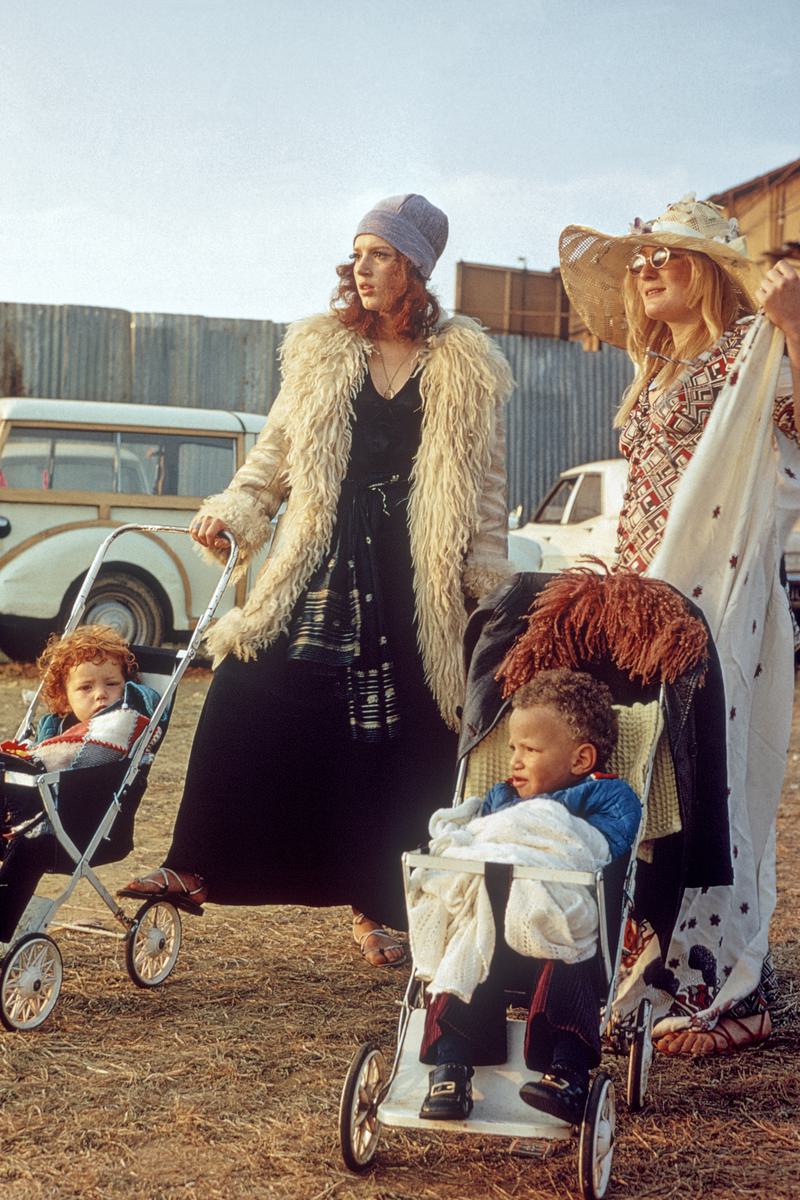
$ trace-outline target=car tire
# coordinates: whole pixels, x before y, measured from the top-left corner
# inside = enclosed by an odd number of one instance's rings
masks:
[[[162,644],[169,626],[164,605],[153,587],[137,576],[127,571],[114,569],[101,572],[91,590],[81,623],[111,625],[129,643],[157,646]],[[65,599],[61,614],[61,629],[68,620],[77,591],[71,588],[71,592]]]

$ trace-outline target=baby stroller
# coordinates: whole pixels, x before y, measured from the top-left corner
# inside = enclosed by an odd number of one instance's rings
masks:
[[[197,911],[195,906],[180,899],[147,899],[131,918],[99,879],[95,868],[124,859],[133,848],[134,820],[143,795],[154,753],[163,741],[178,684],[192,660],[236,565],[238,549],[230,536],[229,558],[186,647],[178,650],[133,646],[142,680],[161,695],[147,725],[124,759],[97,765],[47,772],[22,759],[18,765],[5,756],[0,776],[4,807],[37,829],[37,853],[42,853],[45,872],[69,876],[62,892],[52,901],[33,894],[0,961],[0,1020],[7,1030],[31,1030],[40,1026],[53,1011],[61,990],[63,971],[59,948],[47,931],[83,878],[97,893],[123,931],[110,933],[125,940],[126,967],[135,985],[148,989],[162,983],[173,970],[181,946],[181,921],[178,909]],[[64,632],[69,633],[80,624],[95,579],[111,544],[124,533],[189,533],[185,528],[161,525],[126,525],[116,528],[101,544],[77,595]],[[40,689],[36,690],[18,731],[17,741],[30,736]],[[92,927],[59,922],[57,927],[91,931]]]
[[[652,1003],[644,996],[625,1019],[614,1015],[627,917],[633,906],[638,867],[646,875],[657,838],[675,848],[688,817],[679,798],[672,756],[682,738],[694,739],[696,731],[691,705],[706,662],[684,672],[674,686],[666,686],[662,677],[638,684],[609,651],[583,663],[551,662],[540,665],[575,665],[603,680],[611,689],[619,719],[619,741],[610,769],[627,781],[642,800],[643,813],[638,835],[630,852],[593,874],[433,856],[426,850],[403,854],[402,867],[408,900],[411,871],[430,870],[482,876],[497,920],[497,898],[504,905],[512,880],[533,880],[584,885],[595,895],[599,916],[598,957],[602,976],[600,1030],[611,1050],[628,1055],[626,1099],[631,1110],[643,1107],[652,1055]],[[476,1066],[472,1084],[476,1107],[469,1120],[435,1121],[419,1117],[420,1103],[426,1093],[428,1066],[418,1061],[425,1020],[425,988],[413,965],[399,1020],[396,1052],[390,1066],[375,1041],[364,1042],[353,1057],[342,1091],[339,1116],[340,1145],[345,1164],[353,1171],[363,1171],[372,1163],[383,1127],[510,1138],[517,1153],[534,1153],[533,1139],[570,1139],[574,1127],[528,1107],[518,1095],[520,1084],[538,1075],[526,1066],[523,1051],[525,1020],[507,1015],[508,1060],[500,1066]],[[483,604],[471,617],[465,641],[467,684],[453,805],[484,791],[507,774],[509,700],[503,700],[495,674],[524,627],[531,604],[552,577],[524,573]],[[578,1176],[582,1195],[589,1200],[605,1195],[611,1174],[615,1127],[614,1086],[609,1074],[600,1068],[592,1080],[578,1137]],[[659,883],[650,885],[654,926],[668,928],[678,912],[679,894],[658,904]],[[552,639],[570,640],[554,625]],[[580,575],[574,574],[575,588],[585,587]],[[509,1003],[518,1004],[522,998],[509,994]],[[709,639],[706,653],[715,661]],[[688,612],[697,611],[680,597]],[[707,634],[701,616],[696,623]]]

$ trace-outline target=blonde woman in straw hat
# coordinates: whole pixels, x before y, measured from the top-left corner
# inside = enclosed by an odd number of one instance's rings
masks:
[[[222,616],[207,639],[217,667],[197,729],[172,842],[163,866],[123,890],[132,896],[181,895],[196,903],[353,905],[352,935],[370,966],[398,966],[405,958],[405,943],[387,928],[406,921],[399,854],[425,836],[429,814],[452,785],[463,678],[461,642],[470,605],[507,576],[504,405],[512,387],[511,370],[495,344],[469,317],[444,318],[427,282],[448,238],[448,217],[421,194],[405,194],[382,199],[360,220],[329,311],[291,325],[281,349],[282,385],[258,442],[226,491],[207,500],[190,525],[194,538],[212,553],[227,554],[221,531],[232,530],[248,563],[269,538],[272,518],[284,507],[268,555],[243,604]]]
[[[626,1009],[647,993],[656,1007],[655,1045],[665,1053],[701,1055],[730,1053],[769,1036],[774,984],[767,930],[775,901],[775,820],[788,747],[793,691],[793,635],[788,601],[778,578],[783,541],[800,507],[800,274],[784,259],[764,274],[748,257],[737,227],[717,206],[688,195],[650,222],[635,221],[627,235],[617,237],[573,225],[560,238],[561,275],[571,300],[590,330],[603,340],[627,349],[636,369],[615,421],[630,469],[618,533],[618,567],[667,579],[701,606],[715,639],[724,678],[733,886],[686,890],[671,944],[660,957],[656,940],[641,926],[620,1001]]]

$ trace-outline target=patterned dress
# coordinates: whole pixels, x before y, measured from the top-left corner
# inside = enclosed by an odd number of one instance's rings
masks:
[[[740,1017],[768,1008],[774,996],[766,931],[774,902],[774,814],[764,816],[759,787],[753,785],[751,770],[759,761],[753,750],[753,731],[778,692],[778,681],[747,657],[767,655],[774,638],[768,629],[785,617],[765,605],[747,616],[751,644],[742,636],[732,659],[730,627],[723,628],[720,648],[729,718],[728,773],[734,879],[733,887],[687,891],[669,952],[661,963],[657,943],[646,923],[626,932],[626,966],[620,991],[621,1011],[630,1011],[642,994],[650,994],[657,1017],[668,1017],[657,1030],[658,1034],[687,1022],[708,1029],[724,1011]],[[619,566],[642,574],[649,569],[662,542],[678,484],[695,452],[725,382],[732,385],[731,402],[736,403],[738,376],[744,373],[743,356],[736,360],[749,329],[749,321],[730,330],[654,400],[646,388],[633,407],[621,434],[621,451],[629,461],[629,478],[618,529]],[[723,456],[719,464],[720,476],[715,487],[716,459],[712,456],[713,467],[704,473],[703,507],[696,514],[698,539],[704,521],[715,526],[729,516],[730,503],[721,516],[720,492],[736,503],[743,458],[731,463]],[[784,358],[773,401],[773,425],[796,446],[800,440],[794,421],[790,371]],[[703,573],[710,562],[698,564],[696,551],[685,556],[700,571],[693,585],[678,583],[709,616],[710,591]],[[739,565],[737,553],[726,562],[733,580]],[[763,579],[765,597],[769,592],[769,568]],[[691,538],[691,527],[677,529],[678,534]],[[791,679],[784,700],[791,709]],[[747,574],[740,583],[747,596]]]
[[[641,574],[648,568],[662,539],[676,486],[693,455],[706,425],[715,401],[735,361],[748,327],[743,322],[723,335],[715,346],[696,360],[698,365],[687,369],[671,386],[651,400],[652,386],[645,389],[636,402],[621,433],[619,450],[629,460],[629,474],[620,517],[616,552],[619,566]],[[781,432],[797,441],[799,436],[794,423],[790,373],[787,366],[781,375],[774,404],[774,423]]]

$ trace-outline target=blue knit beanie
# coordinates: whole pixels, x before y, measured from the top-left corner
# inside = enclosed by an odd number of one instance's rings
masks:
[[[386,198],[378,202],[359,222],[355,236],[370,234],[383,238],[393,247],[408,258],[425,279],[429,278],[437,261],[445,247],[448,235],[448,219],[444,212],[429,202],[424,196],[417,194],[406,194]]]

